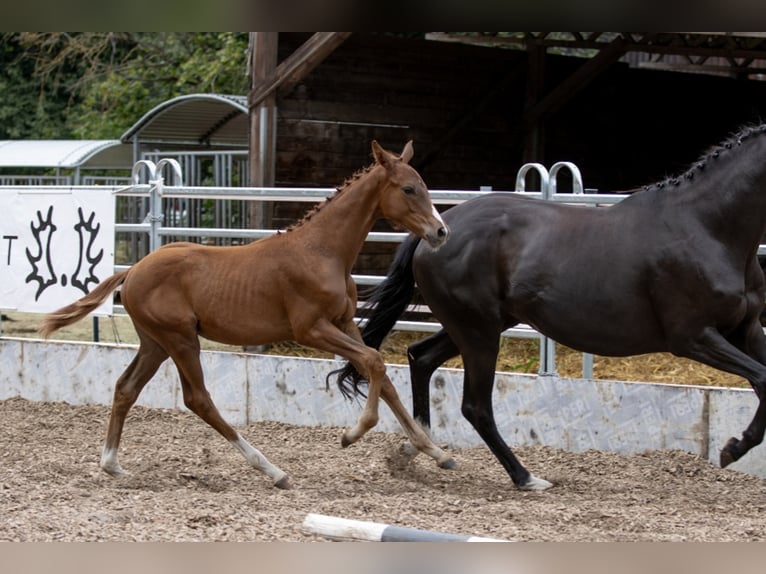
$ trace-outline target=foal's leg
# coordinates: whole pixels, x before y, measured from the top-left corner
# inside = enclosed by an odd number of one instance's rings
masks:
[[[356,325],[351,320],[346,326],[346,331],[342,330],[326,319],[320,319],[308,331],[296,335],[297,342],[342,356],[349,360],[354,366],[369,382],[367,398],[362,412],[355,426],[345,431],[340,444],[345,447],[357,441],[378,423],[378,403],[381,396],[390,407],[414,446],[437,461],[439,465],[449,469],[455,462],[441,449],[437,447],[423,430],[412,418],[403,406],[395,388],[386,374],[386,367],[379,352],[365,345]]]
[[[174,345],[171,356],[177,367],[181,381],[184,400],[185,405],[218,432],[234,446],[253,467],[269,476],[278,488],[287,489],[292,487],[289,475],[274,465],[257,449],[250,444],[232,427],[221,416],[204,384],[204,377],[199,357],[200,350],[198,337],[194,336],[193,342],[189,340],[183,343]]]
[[[419,451],[424,453],[436,460],[439,467],[446,469],[452,469],[456,468],[457,464],[453,458],[435,445],[428,434],[408,413],[403,405],[399,396],[387,375],[384,380],[381,392],[381,396],[389,406],[407,435],[412,446]]]
[[[345,431],[341,440],[343,448],[357,441],[367,432],[378,423],[378,406],[383,378],[385,377],[385,365],[379,353],[364,344],[356,327],[353,323],[344,331],[325,318],[320,318],[311,327],[299,333],[295,333],[296,342],[342,356],[350,361],[360,374],[364,376],[369,384],[366,402],[362,412],[355,426]]]
[[[137,329],[140,340],[140,345],[136,356],[116,382],[111,412],[105,444],[103,448],[100,465],[103,470],[112,476],[119,477],[127,474],[118,463],[118,450],[126,416],[128,412],[135,402],[144,386],[153,376],[161,364],[167,359],[168,355],[159,345]]]

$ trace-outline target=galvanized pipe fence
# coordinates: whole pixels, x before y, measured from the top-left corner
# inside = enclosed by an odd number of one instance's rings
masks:
[[[210,242],[244,243],[277,233],[278,229],[253,229],[242,226],[242,206],[255,202],[293,202],[318,203],[335,192],[335,188],[268,188],[189,186],[183,184],[183,171],[180,163],[172,158],[163,158],[156,162],[144,158],[134,165],[128,185],[121,187],[119,178],[97,182],[105,192],[111,191],[120,201],[116,205],[115,248],[117,254],[119,243],[128,243],[132,246],[115,266],[115,270],[126,269],[141,257],[178,237]],[[621,201],[627,194],[603,194],[584,189],[580,171],[572,162],[558,162],[549,169],[538,163],[526,163],[518,171],[514,190],[496,190],[482,188],[478,191],[450,190],[430,190],[434,204],[451,206],[494,191],[516,193],[546,201],[583,205],[588,208],[603,208]],[[502,336],[514,338],[538,339],[540,344],[539,375],[556,375],[555,342],[527,325],[518,325],[505,331]],[[394,330],[421,332],[436,332],[442,327],[435,321],[399,320]],[[368,242],[399,243],[406,237],[406,233],[372,231],[367,238]],[[199,225],[201,217],[192,217],[182,211],[200,205],[203,201],[213,205],[214,214]],[[383,280],[385,276],[353,274],[354,281],[361,286],[375,286]],[[593,356],[586,352],[583,356],[583,378],[593,378]],[[558,192],[561,171],[570,174],[572,192]],[[409,309],[417,314],[426,314],[430,311],[426,305],[413,305]],[[539,180],[538,189],[529,191],[526,186],[532,174]],[[757,255],[766,255],[766,244],[760,244]],[[98,321],[94,318],[94,338],[98,340]],[[125,314],[123,306],[114,305],[116,314]],[[230,204],[240,205],[238,215]],[[39,189],[52,186],[39,184]]]
[[[183,170],[176,159],[164,158],[155,163],[146,159],[137,162],[132,170],[131,184],[114,192],[119,197],[142,197],[148,207],[141,223],[116,222],[115,233],[148,238],[148,251],[154,251],[162,245],[165,238],[182,236],[187,238],[236,240],[246,242],[275,234],[278,229],[245,229],[226,226],[204,227],[178,225],[186,221],[186,217],[168,217],[168,206],[179,200],[214,200],[218,202],[244,201],[297,202],[317,203],[335,192],[335,188],[229,187],[183,186]],[[584,189],[580,170],[572,162],[558,162],[549,169],[538,163],[527,163],[518,171],[515,190],[509,192],[543,200],[596,207],[611,205],[623,199],[626,195],[591,193]],[[503,337],[540,339],[540,358],[539,375],[555,375],[555,342],[527,325],[519,325],[504,331]],[[455,205],[493,191],[489,187],[476,191],[452,190],[430,190],[432,201],[437,205]],[[442,327],[435,321],[399,320],[393,329],[402,331],[435,332]],[[372,231],[367,238],[367,242],[402,242],[407,233]],[[353,274],[353,278],[359,286],[373,286],[381,282],[385,276]],[[558,193],[558,178],[561,171],[568,172],[571,178],[572,193]],[[591,354],[583,354],[583,378],[592,378],[593,358]],[[526,190],[530,174],[536,174],[539,180],[539,189],[532,191]],[[414,311],[428,313],[427,305],[412,307]],[[115,270],[126,269],[131,265],[115,265]],[[124,309],[116,304],[116,313],[124,313]]]

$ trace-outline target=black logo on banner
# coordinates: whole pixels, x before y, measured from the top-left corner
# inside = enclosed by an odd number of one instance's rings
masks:
[[[37,210],[37,220],[30,221],[30,226],[36,245],[36,254],[27,247],[26,252],[27,258],[32,268],[32,272],[24,279],[28,283],[37,282],[38,286],[35,295],[35,302],[39,299],[40,295],[48,288],[59,283],[65,287],[68,281],[86,295],[89,291],[89,285],[100,283],[100,278],[94,274],[95,268],[104,256],[103,248],[96,254],[91,253],[101,227],[100,223],[94,226],[95,212],[91,212],[86,221],[82,208],[78,208],[79,221],[72,227],[79,237],[79,247],[78,262],[69,279],[65,273],[58,277],[51,256],[51,244],[54,234],[59,228],[53,223],[54,215],[53,206],[50,206],[44,219],[41,211]]]

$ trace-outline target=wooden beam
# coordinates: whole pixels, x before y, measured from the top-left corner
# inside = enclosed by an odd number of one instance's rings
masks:
[[[304,78],[319,64],[347,39],[353,33],[349,32],[316,32],[291,55],[282,62],[249,93],[249,106],[250,110],[257,106],[268,96],[274,93],[280,88],[291,89]]]
[[[693,55],[711,57],[718,57],[725,55],[730,57],[762,59],[766,57],[766,37],[761,32],[747,33],[674,33],[620,32],[614,33],[622,37],[625,44],[625,52],[644,52],[663,55]],[[482,45],[491,47],[508,46],[526,47],[527,43],[531,40],[547,48],[584,49],[600,50],[608,44],[607,33],[593,33],[584,36],[573,32],[570,37],[563,37],[559,34],[543,33],[520,33],[514,36],[495,36],[490,34],[468,35],[454,35],[442,33],[428,33],[426,39]]]
[[[597,55],[589,59],[541,100],[527,110],[523,121],[525,130],[529,129],[536,124],[544,117],[554,113],[576,94],[586,86],[605,69],[618,60],[625,54],[626,45],[621,37],[617,37],[603,48]]]
[[[501,93],[521,76],[523,70],[523,66],[516,66],[503,76],[501,80],[482,96],[479,101],[474,104],[452,124],[434,144],[418,159],[418,155],[416,153],[416,159],[412,166],[421,171],[436,158],[447,144],[451,141],[463,130]]]

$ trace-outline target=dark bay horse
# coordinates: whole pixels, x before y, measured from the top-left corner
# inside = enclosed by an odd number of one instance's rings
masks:
[[[221,417],[205,387],[201,365],[199,337],[239,346],[256,345],[291,340],[347,358],[371,382],[368,399],[356,425],[343,433],[342,445],[352,444],[377,423],[379,397],[389,405],[412,442],[447,468],[455,462],[433,443],[402,405],[378,352],[364,345],[354,320],[358,295],[350,272],[365,239],[376,220],[383,217],[411,231],[435,249],[443,244],[449,231],[430,200],[425,183],[409,163],[414,151],[409,141],[399,157],[372,143],[374,165],[356,174],[333,195],[286,232],[237,247],[207,247],[189,243],[171,243],[150,254],[129,269],[107,278],[85,297],[45,317],[40,331],[44,336],[85,316],[121,285],[121,299],[141,340],[137,355],[117,381],[100,467],[113,476],[124,475],[117,454],[126,415],[151,377],[168,357],[175,361],[180,377],[185,405],[227,439],[252,466],[268,475],[280,489],[290,487],[289,475],[272,464]]]
[[[709,153],[682,175],[636,191],[613,207],[587,208],[535,200],[508,193],[489,194],[454,207],[442,214],[451,231],[450,241],[438,251],[410,235],[397,252],[386,280],[375,288],[368,302],[373,311],[362,333],[366,343],[377,348],[409,304],[414,283],[444,329],[409,347],[414,417],[429,427],[429,383],[432,373],[446,360],[461,353],[465,369],[462,412],[520,488],[542,490],[552,485],[533,476],[519,462],[497,431],[491,402],[500,332],[523,321],[560,343],[580,351],[609,356],[622,356],[665,351],[747,378],[760,401],[754,417],[740,439],[731,438],[720,452],[720,466],[725,467],[762,441],[766,422],[766,342],[759,319],[764,303],[764,275],[755,256],[766,227],[766,125],[745,128]],[[337,376],[343,389],[364,379],[348,365]]]

